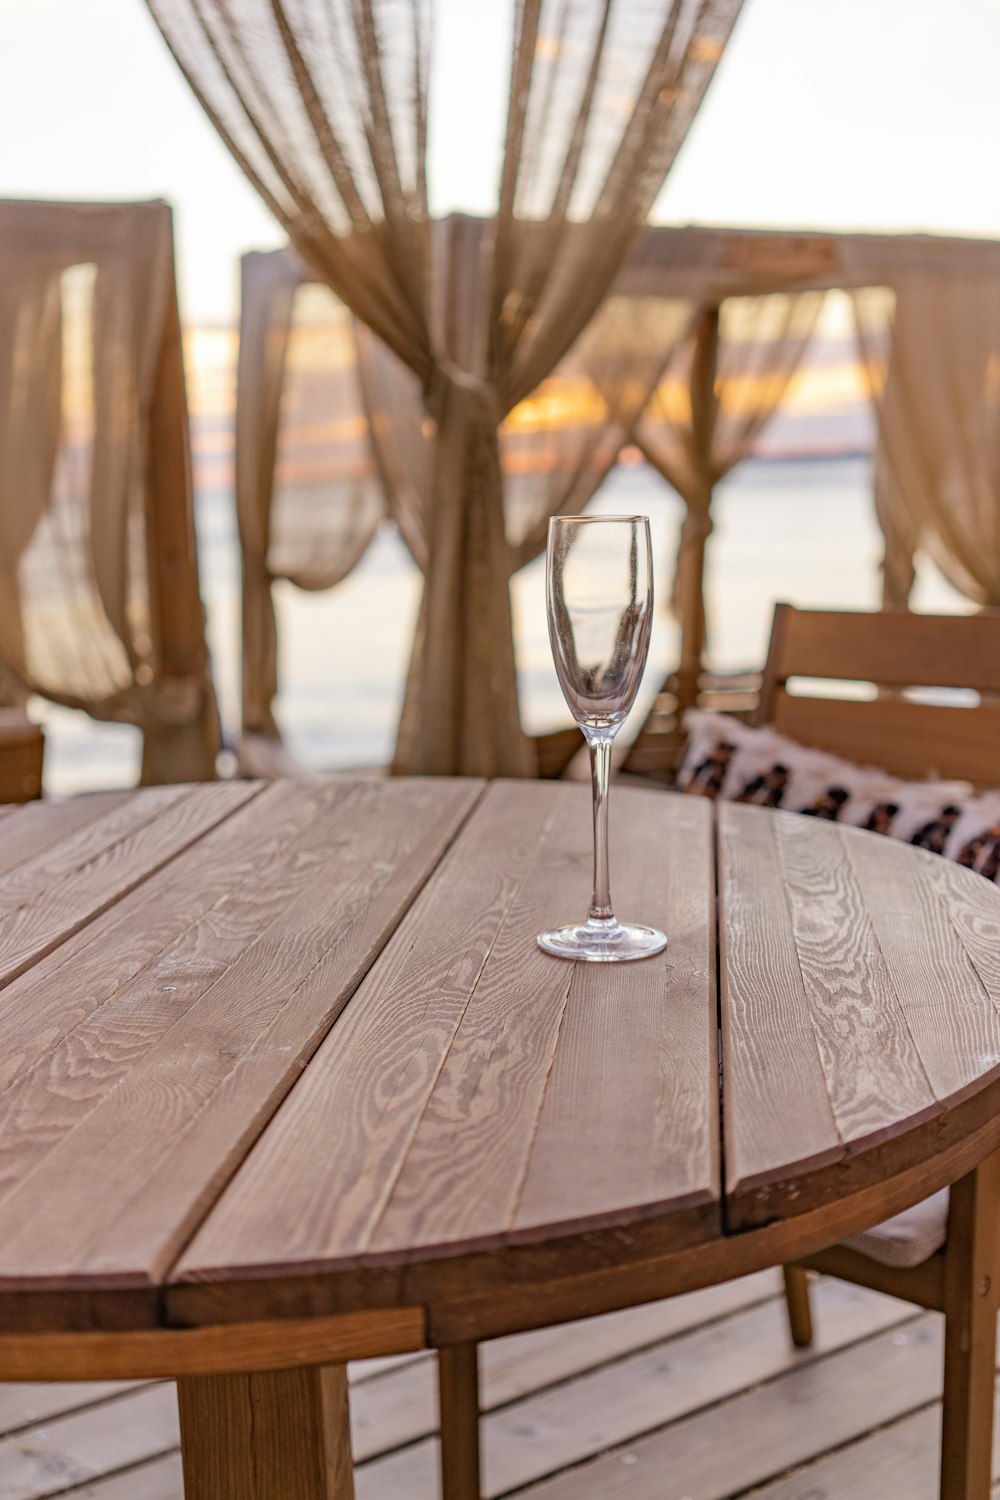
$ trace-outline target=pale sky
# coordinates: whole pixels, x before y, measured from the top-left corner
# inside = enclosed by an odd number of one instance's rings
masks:
[[[655,216],[665,221],[773,226],[919,230],[1000,236],[1000,93],[995,80],[1000,48],[1000,0],[748,0],[702,111],[661,197]],[[142,0],[0,0],[0,196],[74,198],[166,197],[177,210],[179,267],[186,316],[197,321],[223,321],[236,316],[238,256],[247,248],[271,248],[284,236],[233,165],[167,53]],[[510,0],[438,0],[431,163],[435,209],[490,210],[501,126]]]

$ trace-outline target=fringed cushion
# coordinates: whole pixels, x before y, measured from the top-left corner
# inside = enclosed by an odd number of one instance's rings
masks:
[[[944,1189],[901,1213],[870,1229],[852,1236],[843,1242],[847,1247],[889,1267],[905,1270],[920,1265],[942,1247],[946,1240],[949,1191]]]

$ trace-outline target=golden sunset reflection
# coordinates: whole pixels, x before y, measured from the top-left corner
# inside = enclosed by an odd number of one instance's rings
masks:
[[[307,484],[369,472],[371,463],[364,440],[367,428],[353,376],[356,360],[353,336],[348,318],[339,316],[333,297],[322,294],[311,305],[316,321],[295,324],[283,397],[278,478],[282,484]],[[235,329],[193,326],[184,337],[192,420],[192,447],[199,487],[215,489],[231,483],[238,341]],[[551,376],[509,414],[502,427],[505,469],[512,473],[546,473],[559,466],[559,435],[581,427],[600,426],[608,418],[608,402],[594,383],[581,373]],[[827,357],[801,367],[792,379],[780,410],[792,420],[861,409],[869,402],[861,367],[845,354],[842,340],[832,344]],[[667,377],[657,386],[649,406],[650,415],[681,422],[690,418],[690,395],[684,380]],[[767,380],[752,373],[727,381],[722,400],[724,409],[735,417],[754,411]]]

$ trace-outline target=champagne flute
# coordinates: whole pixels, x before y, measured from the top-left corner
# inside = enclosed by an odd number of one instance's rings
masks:
[[[550,520],[547,551],[547,605],[550,642],[562,693],[589,746],[593,784],[594,874],[591,906],[586,922],[565,925],[538,935],[539,947],[554,956],[585,961],[617,961],[643,958],[661,952],[668,938],[655,928],[620,923],[614,915],[609,888],[608,799],[612,744],[635,699],[646,662],[652,621],[653,592],[650,530],[647,516],[625,517],[557,517]]]

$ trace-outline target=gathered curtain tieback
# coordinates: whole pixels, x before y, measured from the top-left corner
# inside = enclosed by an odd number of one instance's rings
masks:
[[[425,402],[429,414],[440,423],[449,396],[458,394],[470,409],[470,415],[485,425],[497,428],[503,419],[504,413],[498,389],[493,383],[466,370],[445,355],[436,359],[434,373],[426,389]]]

